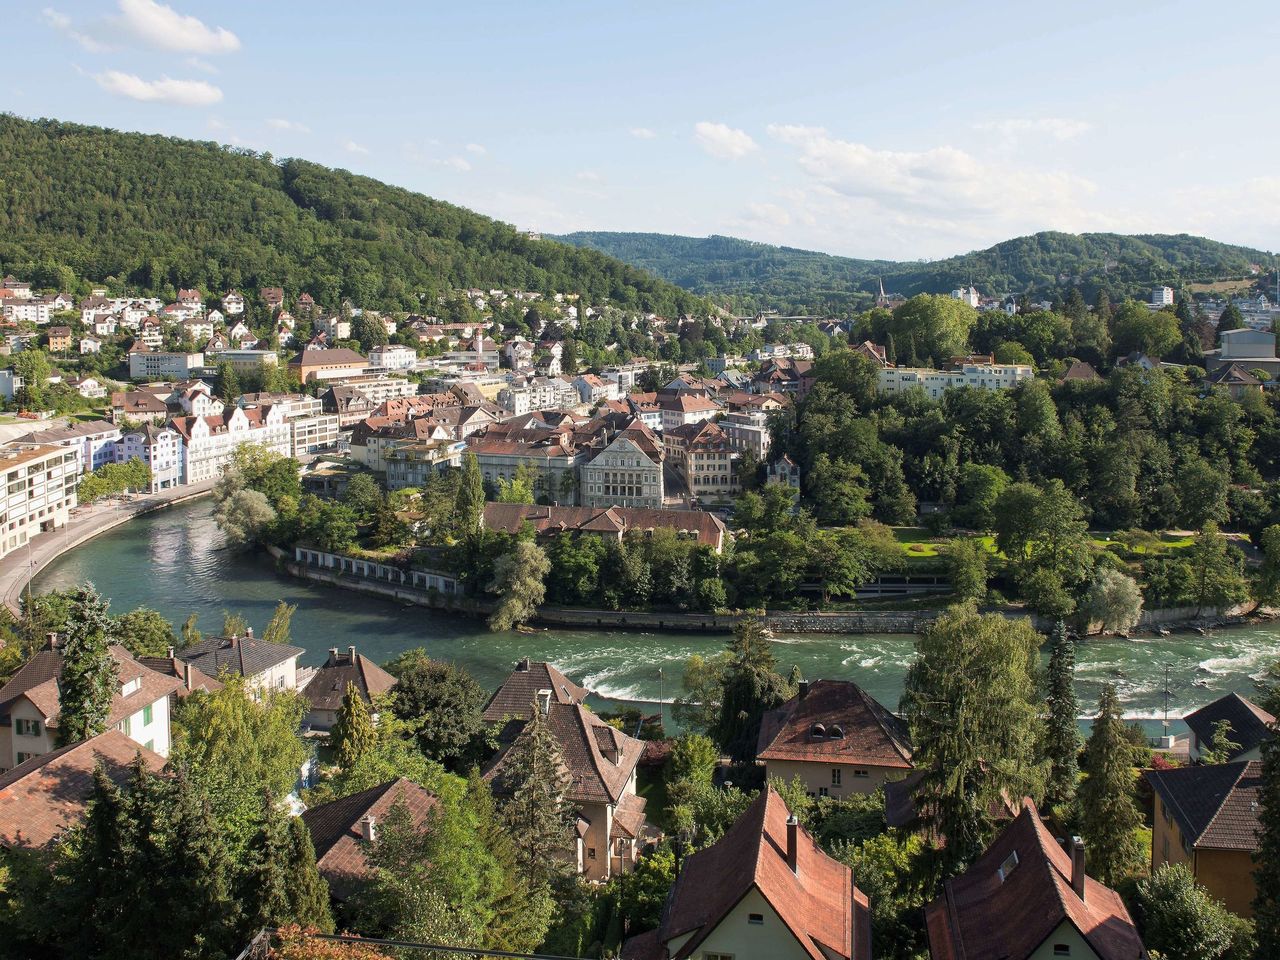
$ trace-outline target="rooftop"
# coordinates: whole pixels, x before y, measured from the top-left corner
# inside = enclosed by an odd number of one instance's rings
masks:
[[[1253,851],[1258,849],[1259,812],[1262,766],[1261,761],[1242,761],[1234,763],[1183,767],[1167,770],[1150,770],[1144,774],[1177,823],[1184,838],[1198,849]]]

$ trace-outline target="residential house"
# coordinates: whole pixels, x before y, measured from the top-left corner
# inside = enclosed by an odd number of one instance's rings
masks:
[[[664,431],[663,444],[668,462],[685,480],[692,498],[704,501],[722,501],[740,492],[741,486],[737,466],[741,456],[730,441],[726,432],[718,423],[709,421],[687,424]]]
[[[142,746],[115,727],[95,737],[32,757],[0,776],[0,847],[11,849],[46,849],[57,843],[68,830],[82,823],[94,791],[96,771],[100,769],[119,786],[124,786],[132,776],[135,763],[139,760],[153,773],[160,773],[166,762],[163,756]]]
[[[269,313],[274,313],[283,307],[284,299],[284,292],[282,288],[278,287],[265,287],[260,289],[259,296]]]
[[[1237,915],[1251,918],[1256,891],[1253,856],[1259,848],[1262,763],[1257,760],[1243,760],[1231,763],[1146,771],[1145,775],[1154,792],[1152,847],[1152,868],[1168,863],[1183,863],[1206,891]]]
[[[1075,360],[1062,375],[1059,382],[1092,382],[1101,381],[1101,377],[1093,366],[1085,361]]]
[[[396,678],[356,650],[352,644],[344,654],[336,648],[330,648],[325,663],[312,674],[303,691],[309,706],[305,721],[312,729],[326,731],[334,726],[348,688],[352,685],[366,704],[373,704],[375,699],[389,692],[396,684]]]
[[[1255,376],[1237,363],[1232,363],[1219,366],[1208,374],[1204,380],[1206,386],[1224,389],[1235,400],[1242,399],[1246,393],[1262,393],[1262,382]]]
[[[716,515],[699,510],[664,510],[618,507],[607,508],[510,504],[491,502],[484,505],[483,520],[485,528],[518,534],[527,522],[539,536],[549,536],[564,533],[586,533],[620,539],[631,531],[642,536],[655,529],[670,529],[682,538],[691,539],[720,553],[725,545],[726,527]]]
[[[573,849],[565,851],[579,874],[592,881],[604,882],[614,875],[631,871],[645,838],[644,800],[636,792],[636,769],[645,744],[610,726],[582,705],[557,703],[551,688],[537,691],[535,708],[526,707],[519,718],[512,720],[500,738],[505,745],[483,774],[499,797],[515,789],[507,777],[507,763],[512,748],[527,732],[526,725],[537,708],[558,746],[570,779],[566,797],[574,809],[575,825]]]
[[[148,317],[141,322],[138,331],[139,338],[146,347],[153,351],[158,350],[162,346],[164,338],[163,327],[160,321],[154,317]]]
[[[618,384],[614,381],[607,380],[593,374],[584,374],[573,378],[572,382],[578,393],[582,403],[589,404],[594,404],[602,401],[619,399],[620,395]]]
[[[80,339],[79,344],[79,351],[81,355],[96,354],[100,352],[102,347],[102,340],[95,336],[87,336]]]
[[[884,367],[889,365],[887,355],[886,348],[869,340],[866,340],[854,348],[854,352],[867,358],[880,367]]]
[[[388,490],[422,487],[432,477],[462,466],[462,458],[467,448],[465,442],[448,439],[434,439],[425,442],[403,441],[394,441],[385,454],[386,485]]]
[[[123,421],[163,423],[169,419],[169,409],[164,400],[145,390],[132,390],[125,392],[115,392],[111,393],[112,421],[118,424]]]
[[[581,467],[581,479],[579,495],[582,505],[589,507],[608,507],[613,506],[660,509],[664,506],[663,453],[648,429],[638,425],[636,429],[619,432],[611,442],[592,459]]]
[[[219,677],[223,671],[245,678],[247,686],[258,690],[297,689],[297,659],[305,650],[295,646],[275,643],[254,637],[251,629],[243,636],[221,637],[209,637],[176,651],[177,658],[193,665],[210,677]]]
[[[571,441],[566,442],[558,436],[531,442],[492,438],[482,435],[467,438],[468,451],[475,455],[486,485],[491,489],[496,488],[499,480],[512,481],[521,467],[534,470],[536,491],[549,498],[571,500],[577,483],[578,468],[588,454]]]
[[[72,332],[70,326],[50,326],[47,331],[48,350],[53,353],[64,353],[70,350],[72,345]]]
[[[223,312],[229,316],[238,316],[244,313],[245,309],[245,298],[237,291],[233,290],[229,290],[222,296],[221,301]]]
[[[764,461],[768,454],[772,440],[769,425],[769,414],[763,409],[755,409],[728,413],[718,422],[731,448],[740,453],[750,453],[760,462]]]
[[[166,352],[149,350],[144,351],[130,351],[129,358],[130,378],[134,380],[186,380],[205,365],[203,353]]]
[[[334,386],[329,388],[323,396],[325,410],[338,417],[339,429],[346,429],[354,426],[369,417],[377,409],[377,404],[362,392],[353,386]]]
[[[274,350],[266,349],[228,349],[221,352],[218,357],[219,363],[227,363],[237,373],[259,375],[269,368],[277,367],[280,359]]]
[[[378,827],[397,803],[406,807],[415,828],[429,823],[431,812],[437,803],[436,797],[409,779],[399,778],[360,792],[309,808],[301,816],[310,833],[318,870],[328,884],[331,897],[340,904],[352,897],[374,873],[367,859],[368,848],[376,841]]]
[[[177,302],[181,305],[201,313],[205,310],[202,296],[199,290],[193,289],[179,289],[177,296]]]
[[[719,841],[685,858],[666,900],[658,929],[630,938],[622,947],[622,960],[722,960],[736,958],[768,958],[772,960],[871,960],[870,910],[867,896],[857,888],[851,869],[828,855],[790,813],[778,792],[767,786]]]
[[[147,422],[136,428],[124,431],[116,445],[116,461],[122,463],[136,458],[147,464],[151,471],[151,484],[149,492],[154,493],[180,485],[182,474],[182,440],[178,432],[168,427]]]
[[[376,369],[400,371],[413,370],[417,365],[418,360],[416,351],[409,347],[398,344],[375,346],[370,352],[369,360],[370,366]]]
[[[1232,692],[1187,715],[1184,720],[1191,732],[1189,748],[1190,760],[1202,761],[1204,753],[1214,747],[1215,727],[1224,720],[1230,725],[1229,741],[1239,745],[1226,757],[1226,761],[1260,760],[1262,744],[1275,735],[1276,717],[1243,696]]]
[[[230,462],[237,447],[246,443],[257,445],[284,456],[290,456],[292,451],[291,431],[282,411],[277,407],[233,408],[229,413],[219,416],[196,416],[174,417],[169,424],[183,439],[183,483],[191,484],[218,477]]]
[[[24,385],[24,379],[11,368],[0,370],[0,395],[7,401],[12,402],[16,393],[21,390]]]
[[[19,280],[11,275],[6,275],[0,283],[0,295],[7,298],[28,299],[32,297],[32,290],[29,282]]]
[[[90,376],[68,378],[65,383],[86,399],[100,399],[106,397],[106,389],[97,378]]]
[[[30,433],[18,438],[16,442],[62,447],[74,452],[77,473],[88,473],[116,460],[116,447],[121,435],[120,427],[107,421],[96,420],[74,423],[66,427],[53,428]]]
[[[763,717],[757,745],[757,760],[764,763],[767,777],[787,781],[799,776],[811,796],[845,797],[854,794],[873,793],[887,781],[899,779],[913,771],[912,749],[906,725],[853,681],[835,680],[801,681],[797,695]]]
[[[324,334],[330,344],[339,340],[351,340],[351,322],[337,315],[325,317],[318,317],[313,322],[313,331]],[[300,299],[299,304],[299,312],[303,315],[306,311]]]
[[[798,497],[800,489],[800,467],[785,453],[781,458],[769,463],[766,468],[766,485],[783,485],[792,489]]]
[[[546,662],[530,661],[527,657],[517,661],[512,672],[492,694],[483,711],[482,718],[486,724],[504,724],[510,719],[528,716],[540,691],[549,690],[554,703],[567,705],[584,704],[590,692],[571,681],[553,665]]]
[[[664,433],[675,428],[690,424],[701,423],[713,419],[722,412],[722,408],[712,400],[693,391],[671,394],[658,394],[657,404],[661,412],[661,429]]]
[[[63,656],[55,641],[33,655],[0,690],[0,767],[11,769],[34,757],[53,751],[60,714],[60,678],[63,667]],[[106,726],[118,730],[139,744],[163,757],[168,755],[170,748],[169,697],[182,683],[144,667],[123,646],[113,645],[108,648],[114,661],[115,686]]]
[[[965,873],[944,881],[941,894],[926,907],[925,916],[931,960],[1045,960],[1062,957],[1077,960],[1144,960],[1145,949],[1120,895],[1086,874],[1084,843],[1074,837],[1068,854],[1046,827],[1030,801]]]
[[[4,557],[26,545],[33,536],[65,527],[69,513],[77,504],[77,485],[79,477],[75,451],[61,446],[10,444],[0,448],[0,481],[8,492],[5,509],[0,514],[0,557]]]
[[[752,387],[755,392],[765,393],[774,392],[803,397],[813,381],[812,362],[807,360],[798,360],[787,357],[776,357],[763,361],[760,369],[752,379]]]
[[[984,362],[961,362],[946,370],[904,367],[885,367],[878,371],[877,388],[879,392],[892,394],[918,388],[932,399],[940,399],[947,390],[959,387],[968,387],[986,390],[1001,390],[1010,389],[1035,376],[1035,367],[1028,364],[999,364]]]
[[[379,373],[375,374],[354,376],[335,376],[324,381],[333,386],[346,386],[353,387],[370,399],[376,405],[391,399],[396,399],[416,395],[418,391],[418,384],[406,378]]]
[[[337,378],[359,376],[368,366],[368,360],[351,349],[317,349],[302,351],[289,362],[289,369],[298,376],[299,381],[305,384],[314,380],[331,380]]]
[[[181,338],[190,341],[194,344],[206,341],[214,336],[215,328],[212,317],[192,317],[182,322],[180,326]]]
[[[169,406],[187,416],[219,416],[226,412],[226,404],[214,395],[212,387],[204,380],[194,380],[175,384],[165,401]]]

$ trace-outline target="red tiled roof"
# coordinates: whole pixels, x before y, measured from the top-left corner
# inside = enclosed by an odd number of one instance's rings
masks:
[[[758,742],[758,759],[783,760],[854,764],[910,770],[912,751],[906,725],[852,681],[818,680],[808,685],[807,693],[792,698],[781,707],[764,715]],[[817,737],[814,732],[819,726],[823,736]],[[833,736],[838,729],[843,736]]]
[[[926,907],[926,923],[933,960],[1027,960],[1064,921],[1076,928],[1100,960],[1139,960],[1145,955],[1143,946],[1120,895],[1086,875],[1083,899],[1072,890],[1072,860],[1043,825],[1033,804],[1027,801],[1023,810],[964,874],[945,881],[942,894]],[[1012,861],[1014,865],[1001,876],[1000,868]]]
[[[331,650],[324,665],[317,669],[303,691],[313,710],[338,710],[341,706],[348,684],[353,684],[367,703],[374,697],[387,693],[397,682],[396,678],[360,653],[354,653],[354,661],[351,653]]]
[[[615,507],[605,508],[581,507],[563,507],[494,503],[486,503],[483,517],[486,528],[515,533],[528,521],[536,532],[548,534],[574,530],[604,530],[621,533],[654,529],[671,529],[696,535],[699,543],[719,550],[723,544],[725,526],[718,517],[700,510],[669,510]]]
[[[551,690],[553,701],[563,704],[579,704],[584,702],[589,691],[571,681],[553,665],[545,662],[530,661],[526,658],[518,662],[513,671],[490,698],[483,712],[483,718],[486,723],[498,723],[508,718],[528,717],[538,690]]]
[[[164,758],[136,743],[120,731],[111,729],[96,737],[32,758],[0,776],[0,845],[12,848],[19,847],[38,848],[45,847],[82,819],[93,789],[95,767],[101,763],[111,779],[118,783],[124,783],[136,758],[140,757],[150,770],[158,773],[165,765]]]

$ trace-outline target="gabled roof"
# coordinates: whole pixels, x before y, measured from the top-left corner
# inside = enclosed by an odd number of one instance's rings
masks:
[[[1246,370],[1238,363],[1233,362],[1227,365],[1218,367],[1206,376],[1205,381],[1213,385],[1236,386],[1261,386],[1261,381]]]
[[[256,675],[305,652],[302,648],[290,645],[279,644],[250,636],[240,637],[210,637],[177,651],[177,658],[193,664],[211,677],[217,677],[223,670],[248,678]]]
[[[1230,723],[1232,732],[1229,739],[1241,746],[1228,760],[1259,747],[1263,742],[1274,735],[1272,728],[1276,722],[1275,717],[1248,699],[1232,692],[1187,715],[1184,719],[1190,729],[1199,739],[1202,750],[1212,748],[1215,724],[1225,719]]]
[[[303,691],[313,710],[338,710],[341,706],[348,684],[353,684],[366,702],[389,691],[397,682],[396,678],[363,655],[350,650],[344,653],[332,648],[324,665],[317,669]]]
[[[1102,379],[1093,366],[1085,361],[1075,360],[1061,377],[1061,381],[1096,381]]]
[[[93,790],[95,768],[101,763],[109,777],[118,784],[125,783],[131,766],[139,756],[152,772],[159,772],[166,764],[163,757],[141,746],[119,731],[111,729],[95,737],[34,757],[0,776],[0,846],[38,848],[46,846],[55,840],[68,828],[80,822]]]
[[[855,886],[850,869],[824,853],[803,828],[796,827],[796,872],[787,864],[789,810],[777,792],[767,787],[717,843],[687,857],[669,895],[655,939],[664,944],[685,934],[693,934],[671,956],[677,959],[697,956],[704,941],[753,887],[761,893],[811,960],[830,960],[835,957],[865,960],[870,957],[870,924],[867,898]],[[644,955],[629,943],[622,953],[624,957]]]
[[[762,721],[757,750],[758,759],[857,764],[912,770],[912,749],[906,725],[852,681],[818,680],[808,685],[807,691],[790,699],[781,707],[766,714]]]
[[[528,717],[539,690],[551,690],[553,702],[564,704],[579,704],[584,702],[589,691],[571,681],[552,664],[534,661],[525,658],[517,662],[513,671],[490,698],[483,712],[483,718],[486,723],[498,723],[508,718],[519,717]]]
[[[1243,761],[1229,764],[1205,765],[1147,771],[1145,775],[1169,812],[1177,822],[1184,838],[1198,849],[1254,851],[1258,849],[1259,810],[1262,766],[1260,761]]]
[[[383,820],[398,800],[404,802],[416,827],[424,822],[437,801],[434,795],[408,779],[399,778],[380,785],[303,811],[302,818],[311,835],[319,871],[329,883],[331,894],[340,901],[351,895],[371,873],[365,856],[361,822],[367,817],[373,817],[376,837],[377,823]]]
[[[925,916],[932,960],[1027,960],[1064,921],[1075,928],[1100,960],[1141,960],[1145,950],[1122,899],[1112,890],[1086,875],[1083,899],[1072,888],[1072,858],[1058,845],[1039,817],[1034,805],[1028,801],[1019,815],[965,873],[945,881],[942,894],[927,906]]]

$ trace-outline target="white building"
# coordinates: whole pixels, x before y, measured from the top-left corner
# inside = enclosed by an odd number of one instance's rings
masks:
[[[333,448],[339,440],[340,432],[340,417],[336,414],[321,414],[291,418],[287,420],[291,434],[292,456],[299,457]]]
[[[24,386],[24,379],[11,368],[0,370],[0,394],[8,401],[12,401],[15,393]]]
[[[75,507],[77,502],[76,486],[79,478],[75,451],[52,445],[10,445],[0,449],[0,473],[7,491],[0,515],[0,558],[24,546],[37,534],[61,528],[66,524],[69,510]]]
[[[229,316],[237,316],[243,314],[245,309],[245,301],[243,296],[239,292],[232,290],[224,294],[222,298],[222,308],[224,313]]]
[[[0,299],[0,311],[6,319],[16,323],[27,322],[39,325],[47,324],[51,320],[53,312],[53,304],[44,298],[23,298],[12,297]]]
[[[147,423],[122,435],[115,448],[117,462],[124,463],[136,458],[150,466],[152,477],[150,492],[152,493],[178,486],[181,482],[182,468],[182,441],[180,435],[170,427]]]
[[[330,344],[338,340],[349,340],[351,336],[351,322],[344,320],[339,316],[331,316],[318,318],[313,321],[313,328],[315,332],[325,334]]]
[[[19,443],[56,446],[71,449],[75,453],[77,473],[88,473],[110,463],[116,462],[116,446],[121,436],[120,427],[103,419],[33,432],[18,438]]]
[[[970,285],[956,289],[951,292],[951,298],[959,300],[965,303],[972,308],[977,309],[981,301],[981,296],[974,286]]]
[[[192,376],[193,372],[204,366],[204,355],[200,353],[156,352],[134,352],[129,355],[130,378],[134,380],[152,381],[159,380],[187,380]]]
[[[583,506],[605,508],[612,506],[657,509],[663,509],[664,497],[663,471],[661,462],[656,462],[625,432],[620,434],[590,462],[581,467],[580,501]]]
[[[1153,288],[1151,296],[1151,306],[1158,309],[1168,306],[1173,306],[1175,302],[1174,290],[1166,285]]]
[[[719,423],[734,450],[753,453],[758,460],[763,462],[767,455],[771,442],[767,412],[763,410],[753,410],[727,413]]]
[[[236,448],[245,443],[260,445],[283,456],[290,456],[292,452],[291,430],[282,409],[271,407],[233,408],[222,416],[174,418],[170,424],[183,438],[183,458],[182,483],[191,484],[220,476],[232,457]]]
[[[417,352],[411,348],[403,345],[396,344],[375,346],[369,353],[369,362],[371,367],[379,369],[404,371],[413,369],[417,364]]]
[[[988,390],[1010,389],[1023,381],[1034,377],[1034,367],[1030,365],[1005,364],[966,363],[959,365],[956,369],[938,370],[928,368],[888,367],[878,370],[878,390],[887,393],[895,393],[917,388],[923,389],[931,399],[940,399],[946,390],[965,386]]]
[[[87,336],[79,340],[79,352],[83,355],[100,353],[102,346],[102,340],[95,336]]]

